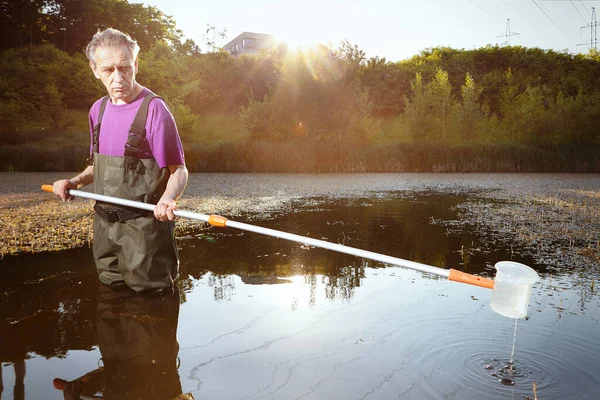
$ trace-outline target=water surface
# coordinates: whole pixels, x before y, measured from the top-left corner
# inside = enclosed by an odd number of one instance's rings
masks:
[[[0,262],[0,301],[3,398],[62,399],[64,394],[52,386],[55,377],[69,382],[105,366],[98,394],[115,397],[129,391],[132,398],[174,398],[177,393],[193,393],[196,399],[476,399],[534,398],[533,383],[540,399],[596,399],[600,391],[600,350],[596,340],[600,335],[600,299],[597,293],[597,276],[592,272],[548,269],[518,242],[499,242],[479,226],[457,226],[445,222],[457,220],[460,206],[477,194],[430,190],[420,192],[384,190],[369,196],[301,197],[263,214],[241,213],[234,219],[442,267],[493,277],[495,261],[512,260],[533,266],[543,277],[534,287],[528,318],[518,322],[512,373],[505,369],[511,360],[515,323],[490,310],[491,290],[450,282],[430,275],[268,237],[227,229],[206,228],[189,232],[180,238],[181,274],[176,295],[158,298],[107,293],[99,287],[90,249],[84,248],[59,252],[5,256]],[[269,177],[259,176],[256,181],[262,185]]]

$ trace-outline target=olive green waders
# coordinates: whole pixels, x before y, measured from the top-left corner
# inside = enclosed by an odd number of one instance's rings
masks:
[[[100,281],[107,285],[125,285],[138,292],[163,288],[171,288],[178,273],[179,262],[174,233],[175,227],[174,221],[164,222],[158,221],[151,212],[97,202],[95,206],[93,252]],[[156,204],[164,192],[170,175],[168,168],[160,168],[154,159],[140,159],[134,156],[138,146],[131,146],[133,136],[136,145],[139,140],[145,140],[145,124],[149,101],[156,96],[151,93],[141,106],[130,130],[125,156],[109,156],[98,153],[98,140],[103,106],[100,111],[98,124],[94,128],[94,193],[137,201]]]

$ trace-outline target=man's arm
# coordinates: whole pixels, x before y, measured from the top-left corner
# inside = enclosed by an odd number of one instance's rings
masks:
[[[76,176],[70,179],[65,179],[54,182],[53,187],[53,193],[58,196],[64,201],[71,201],[75,197],[70,195],[66,192],[70,189],[77,189],[83,186],[93,183],[93,165],[89,166],[82,172]]]
[[[174,210],[177,210],[177,206],[175,201],[181,194],[187,184],[188,178],[188,172],[185,165],[169,165],[168,167],[171,173],[170,177],[169,177],[165,191],[154,210],[154,214],[157,219],[161,221],[171,221],[175,219]]]

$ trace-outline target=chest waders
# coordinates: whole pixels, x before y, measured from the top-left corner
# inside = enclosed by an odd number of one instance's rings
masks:
[[[171,288],[178,273],[179,262],[174,233],[175,227],[174,221],[164,222],[158,221],[151,212],[144,211],[97,202],[95,206],[93,253],[100,281],[106,285],[115,286],[125,284],[136,292],[165,288]],[[130,128],[124,156],[110,156],[99,153],[100,127],[108,96],[102,99],[97,123],[93,129],[94,189],[95,193],[149,203],[156,204],[164,192],[170,175],[168,168],[160,168],[154,159],[142,159],[138,158],[139,144],[146,136],[145,126],[150,101],[158,97],[151,93],[145,96]]]

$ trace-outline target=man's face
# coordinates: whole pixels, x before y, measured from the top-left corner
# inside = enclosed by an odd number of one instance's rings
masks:
[[[108,47],[109,48],[98,47],[95,52],[95,65],[90,61],[90,66],[96,78],[101,80],[107,90],[109,95],[115,104],[119,104],[128,103],[135,99],[135,76],[138,70],[138,61],[136,57],[135,61],[131,52],[125,45],[118,48]]]

